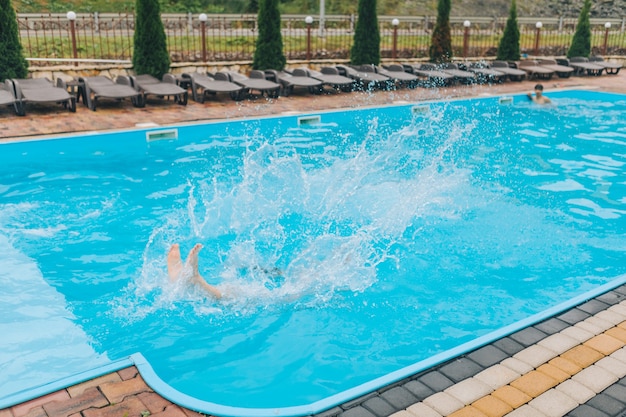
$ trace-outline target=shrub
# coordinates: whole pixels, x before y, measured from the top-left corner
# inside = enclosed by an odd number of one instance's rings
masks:
[[[591,35],[589,15],[591,7],[591,0],[585,0],[579,16],[578,21],[571,45],[567,53],[567,58],[576,57],[589,57],[591,50]]]
[[[438,0],[438,11],[436,23],[433,32],[429,51],[430,61],[434,63],[450,62],[453,55],[451,42],[450,25],[449,19],[451,7],[451,0]]]
[[[353,45],[350,52],[350,60],[353,65],[373,64],[378,65],[380,62],[380,36],[376,8],[376,0],[359,0],[358,5],[358,18],[355,30]]]
[[[501,37],[497,52],[497,60],[508,61],[516,61],[520,59],[520,34],[517,19],[516,0],[512,0],[508,17],[502,38]]]
[[[26,78],[28,74],[28,66],[23,54],[22,47],[19,40],[18,32],[17,17],[10,0],[0,0],[0,81],[11,78]]]
[[[264,70],[268,69],[283,70],[286,64],[286,59],[283,53],[283,45],[281,31],[281,19],[278,7],[278,0],[261,0],[259,3],[258,20],[258,29],[259,31],[254,54],[252,68],[258,70]]]
[[[160,14],[160,9],[158,0],[137,0],[135,13],[134,51],[132,59],[134,69],[137,74],[148,74],[160,79],[169,71],[170,59],[167,49],[166,38],[163,25]]]

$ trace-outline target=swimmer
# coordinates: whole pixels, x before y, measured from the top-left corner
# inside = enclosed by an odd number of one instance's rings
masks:
[[[191,250],[188,255],[186,262],[186,265],[191,268],[192,272],[191,278],[191,282],[199,286],[218,300],[222,297],[221,291],[214,286],[207,283],[203,277],[199,274],[198,265],[198,255],[203,246],[198,242]],[[181,276],[184,267],[181,256],[179,244],[173,244],[170,249],[167,256],[167,266],[169,278],[171,282],[176,282]]]
[[[533,93],[528,93],[527,95],[529,99],[538,104],[550,104],[551,100],[547,97],[543,95],[543,85],[541,84],[537,84],[534,88],[535,94],[534,98],[532,94]]]

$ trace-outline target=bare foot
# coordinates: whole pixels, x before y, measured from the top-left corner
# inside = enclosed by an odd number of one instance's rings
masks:
[[[192,269],[192,276],[199,276],[198,263],[198,259],[199,251],[203,248],[202,244],[198,243],[190,250],[190,251],[187,258],[187,263]]]
[[[179,244],[173,244],[170,249],[167,256],[167,266],[169,278],[172,282],[177,280],[181,272],[182,268],[182,261],[180,253],[180,249]]]

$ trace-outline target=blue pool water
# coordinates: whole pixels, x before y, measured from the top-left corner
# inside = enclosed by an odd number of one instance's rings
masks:
[[[140,352],[161,380],[177,392],[204,402],[244,408],[272,409],[316,403],[489,334],[609,282],[624,278],[626,192],[626,96],[584,91],[552,92],[556,106],[533,106],[522,96],[502,105],[497,97],[320,114],[321,122],[298,125],[298,116],[178,127],[178,140],[146,141],[146,130],[0,145],[0,269],[0,400]],[[219,303],[195,288],[168,282],[164,255],[173,242],[179,242],[184,253],[201,241],[200,272],[226,295]]]

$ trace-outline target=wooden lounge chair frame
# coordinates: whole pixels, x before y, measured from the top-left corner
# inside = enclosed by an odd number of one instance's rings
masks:
[[[354,79],[344,76],[339,74],[339,70],[334,67],[323,67],[318,71],[307,69],[300,69],[306,72],[312,77],[321,81],[324,85],[329,86],[336,90],[344,92],[352,92],[356,87],[356,83]]]
[[[366,67],[370,67],[377,73],[383,75],[387,77],[394,82],[395,86],[399,87],[416,88],[418,85],[419,78],[414,74],[405,71],[403,66],[398,64],[393,64],[386,66],[379,66],[369,65]]]
[[[521,81],[527,76],[527,72],[517,68],[512,68],[508,62],[496,60],[491,63],[491,68],[495,70],[499,71],[507,75],[508,79],[512,81]]]
[[[76,112],[76,97],[68,93],[61,78],[58,80],[56,85],[47,78],[29,78],[27,79],[12,79],[13,86],[16,100],[20,102],[20,111],[25,114],[25,107],[27,103],[56,103],[60,104],[71,112]]]
[[[229,75],[231,81],[241,86],[247,95],[252,95],[254,91],[258,92],[261,96],[266,96],[269,98],[278,98],[280,94],[281,85],[272,81],[266,79],[265,72],[258,70],[252,70],[248,77],[240,73],[227,71],[222,73]]]
[[[176,78],[171,74],[165,74],[162,81],[150,75],[145,74],[130,77],[132,85],[136,90],[143,94],[144,103],[149,95],[151,95],[163,98],[173,97],[175,103],[182,105],[187,105],[188,101],[188,91],[177,85]]]
[[[193,100],[200,103],[204,103],[205,99],[209,96],[224,93],[229,95],[232,100],[239,101],[243,99],[243,87],[233,82],[229,74],[224,72],[218,72],[214,74],[198,73],[186,73],[182,74],[181,83],[187,85],[191,88]]]
[[[79,80],[83,85],[84,101],[90,110],[96,111],[97,103],[99,99],[103,98],[116,100],[120,101],[129,97],[134,107],[144,107],[145,103],[143,94],[132,87],[132,83],[129,77],[123,76],[117,76],[114,81],[107,77],[103,76],[98,76],[94,77],[80,77]]]
[[[547,80],[551,79],[555,72],[554,70],[538,65],[537,60],[522,60],[517,65],[520,70],[526,71],[528,79],[536,78],[540,79]]]
[[[538,65],[555,71],[559,78],[567,78],[571,76],[575,71],[573,67],[560,64],[554,59],[549,59],[543,58],[536,61]]]
[[[284,96],[288,96],[293,93],[295,88],[303,88],[313,94],[321,94],[323,91],[323,84],[320,80],[310,77],[307,72],[300,69],[296,69],[292,72],[273,70],[265,70],[266,79],[281,84],[281,90],[280,94]]]

